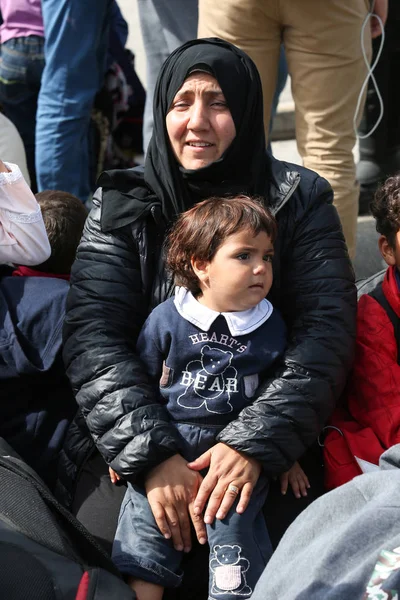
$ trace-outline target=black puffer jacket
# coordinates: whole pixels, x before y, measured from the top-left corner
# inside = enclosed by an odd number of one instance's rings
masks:
[[[164,271],[161,250],[166,225],[158,201],[144,188],[140,190],[142,214],[132,222],[131,209],[137,203],[138,189],[133,194],[120,186],[121,194],[103,194],[100,188],[94,197],[94,207],[88,219],[72,273],[72,285],[67,304],[64,355],[67,371],[93,439],[104,458],[119,474],[129,481],[180,450],[179,445],[165,409],[159,401],[157,385],[149,380],[135,352],[135,343],[142,325],[150,310],[172,293],[173,288]],[[278,221],[279,230],[274,263],[274,283],[269,298],[283,314],[289,328],[289,346],[273,377],[264,383],[259,397],[220,433],[219,440],[260,460],[268,474],[275,475],[288,469],[315,440],[330,414],[343,387],[352,359],[355,334],[356,293],[353,274],[337,214],[332,204],[332,192],[328,183],[311,171],[271,159],[269,166],[270,206]],[[67,444],[65,451],[76,461],[73,448]]]

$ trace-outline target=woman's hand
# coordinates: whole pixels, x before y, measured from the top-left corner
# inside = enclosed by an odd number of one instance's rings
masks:
[[[296,498],[299,498],[307,496],[307,490],[310,486],[308,478],[299,463],[295,462],[291,469],[280,476],[281,492],[285,496],[289,483]]]
[[[202,481],[202,476],[188,469],[186,461],[179,455],[174,455],[150,471],[145,480],[145,487],[148,500],[158,527],[166,539],[172,538],[175,550],[189,552],[191,548],[191,531],[189,515],[193,523],[198,540],[201,544],[205,544],[207,540],[206,529],[201,514],[195,514],[193,503]]]
[[[240,493],[240,498],[237,508],[237,513],[243,513],[247,507],[253,490],[258,480],[261,470],[261,465],[257,460],[247,456],[222,443],[218,443],[193,462],[188,464],[189,469],[200,470],[209,467],[208,472],[201,484],[194,502],[194,510],[196,515],[200,515],[208,501],[204,519],[204,523],[212,523],[215,517],[219,519],[225,518],[229,510]]]

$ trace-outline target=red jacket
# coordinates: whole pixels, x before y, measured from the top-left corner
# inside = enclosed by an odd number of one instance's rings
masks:
[[[377,464],[381,453],[392,445],[400,442],[400,367],[397,362],[398,352],[393,326],[384,308],[373,298],[367,294],[361,297],[358,304],[356,349],[355,362],[347,391],[346,408],[336,409],[329,425],[338,429],[329,429],[324,444],[325,468],[325,483],[327,488],[331,489],[348,481],[362,472],[356,458]],[[388,268],[382,286],[382,290],[396,314],[400,319],[400,294],[396,279],[396,266]]]

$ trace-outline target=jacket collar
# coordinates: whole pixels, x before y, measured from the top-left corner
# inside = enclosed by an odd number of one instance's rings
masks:
[[[296,190],[300,182],[301,177],[296,165],[277,160],[271,155],[267,153],[268,163],[268,207],[275,216],[289,200]]]
[[[140,166],[132,169],[107,171],[102,173],[97,184],[103,188],[103,199],[101,211],[101,227],[105,233],[132,223],[150,213],[154,216],[160,218],[160,203],[152,191],[148,189],[144,181],[144,168]],[[289,200],[296,190],[300,182],[301,177],[296,165],[279,161],[267,153],[267,172],[268,188],[267,195],[269,208],[275,216]]]
[[[264,299],[256,306],[246,311],[230,312],[217,312],[198,302],[186,288],[181,287],[177,287],[175,291],[174,303],[178,312],[183,318],[202,330],[207,332],[217,318],[221,315],[225,318],[230,333],[233,337],[248,334],[259,328],[264,322],[268,320],[273,311],[272,305],[268,300]]]

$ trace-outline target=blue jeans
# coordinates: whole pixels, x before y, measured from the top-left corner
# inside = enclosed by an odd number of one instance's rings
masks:
[[[224,520],[215,519],[212,525],[207,525],[208,542],[210,547],[209,564],[209,599],[232,600],[238,596],[242,598],[249,598],[272,553],[272,549],[262,511],[262,507],[266,499],[268,487],[266,479],[261,476],[254,490],[248,507],[242,515],[236,512],[237,500]],[[142,580],[166,587],[176,587],[180,585],[183,573],[180,568],[183,553],[174,549],[172,542],[163,537],[156,524],[144,490],[139,486],[128,484],[128,489],[122,504],[112,554],[113,561],[121,572]]]
[[[39,94],[36,131],[36,169],[39,190],[50,189],[58,189],[70,192],[85,202],[91,194],[89,174],[89,150],[88,133],[92,106],[95,95],[102,85],[103,81],[108,40],[108,19],[111,0],[42,0],[42,9],[45,32],[45,53],[46,63],[43,73],[41,89]]]
[[[233,505],[226,518],[222,520],[215,519],[211,525],[207,525],[208,542],[210,547],[209,570],[209,599],[232,600],[238,596],[242,598],[249,598],[272,553],[272,548],[262,511],[268,491],[268,480],[261,475],[251,497],[249,505],[243,514],[238,514],[236,510],[238,499]],[[166,587],[176,587],[181,583],[182,575],[180,568],[183,553],[175,550],[171,541],[164,538],[158,529],[143,487],[128,484],[128,489],[122,504],[112,552],[113,561],[120,571],[140,579]],[[221,428],[211,428],[181,423],[175,423],[181,435],[182,454],[188,462],[195,459],[215,443],[215,436]]]
[[[143,146],[145,152],[151,137],[153,125],[153,99],[155,86],[159,71],[162,65],[171,52],[184,43],[197,37],[198,11],[198,0],[138,0],[138,8],[141,30],[146,57],[146,77],[147,81],[143,131]]]
[[[0,49],[0,102],[3,107],[5,115],[12,121],[18,130],[24,143],[32,189],[36,193],[35,156],[35,132],[37,104],[44,64],[44,38],[37,36],[13,38],[1,44]]]

